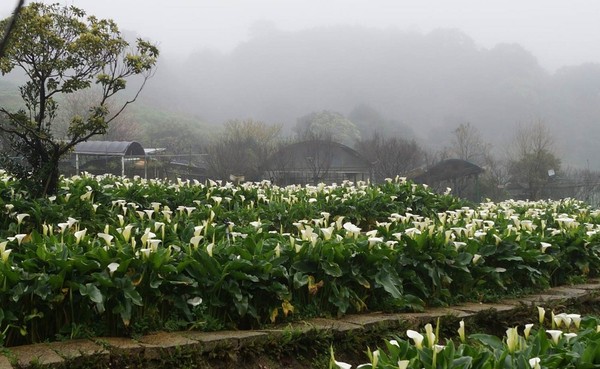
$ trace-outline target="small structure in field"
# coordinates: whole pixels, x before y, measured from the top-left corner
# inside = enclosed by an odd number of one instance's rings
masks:
[[[414,182],[428,185],[438,192],[444,192],[447,188],[451,188],[454,195],[472,200],[478,201],[480,196],[479,191],[479,175],[484,172],[484,169],[470,162],[459,159],[448,159],[440,162],[431,167],[425,172],[412,178]]]
[[[300,184],[339,183],[345,180],[355,181],[366,181],[372,178],[372,164],[356,151],[345,145],[328,140],[310,140],[290,144],[279,149],[269,160],[266,166],[265,175],[279,185]]]
[[[140,143],[133,141],[86,141],[76,145],[73,153],[75,162],[75,173],[77,174],[83,170],[95,174],[102,174],[109,173],[124,176],[126,173],[126,169],[135,171],[135,174],[147,177],[146,166],[146,152]]]

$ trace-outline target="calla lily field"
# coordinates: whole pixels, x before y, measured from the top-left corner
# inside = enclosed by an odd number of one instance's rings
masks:
[[[466,335],[464,321],[461,321],[456,337],[443,340],[439,338],[439,320],[435,330],[430,323],[425,326],[425,334],[410,330],[405,333],[409,339],[398,337],[385,342],[385,347],[367,351],[369,362],[356,366],[357,369],[458,368],[518,368],[522,369],[561,368],[597,368],[600,364],[600,329],[599,320],[594,317],[582,317],[578,314],[552,314],[551,318],[544,319],[545,308],[537,307],[541,310],[539,322],[526,324],[522,327],[507,328],[505,336],[501,338],[491,335],[476,333]],[[334,350],[330,349],[330,369],[352,369],[351,364],[336,360]]]
[[[600,212],[577,200],[485,202],[473,205],[450,195],[439,195],[425,187],[397,177],[380,184],[346,182],[330,185],[280,187],[269,182],[245,183],[146,180],[139,178],[84,175],[61,179],[58,195],[34,200],[17,180],[2,172],[0,181],[0,339],[5,347],[60,338],[112,335],[128,335],[155,330],[186,330],[248,329],[315,316],[334,316],[367,311],[417,311],[427,306],[442,306],[465,301],[482,301],[534,291],[597,276],[600,263]],[[416,355],[429,349],[428,357],[435,359],[428,332],[420,349],[406,344],[390,345],[387,349],[410,351]],[[568,340],[564,334],[558,338],[558,345],[581,345],[581,333]],[[532,355],[555,344],[549,334]],[[441,348],[438,357],[449,357],[448,350],[460,351],[449,344]]]

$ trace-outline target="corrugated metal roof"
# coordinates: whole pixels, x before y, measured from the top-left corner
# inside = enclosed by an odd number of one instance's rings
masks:
[[[141,144],[134,141],[89,141],[85,142],[82,142],[76,145],[74,153],[82,155],[109,156],[144,156],[145,152]]]

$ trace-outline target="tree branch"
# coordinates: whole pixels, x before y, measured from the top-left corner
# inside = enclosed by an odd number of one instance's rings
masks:
[[[0,58],[4,56],[5,50],[8,44],[8,41],[16,23],[16,19],[17,19],[24,4],[25,0],[19,0],[16,6],[11,20],[5,30],[3,38],[0,41]]]

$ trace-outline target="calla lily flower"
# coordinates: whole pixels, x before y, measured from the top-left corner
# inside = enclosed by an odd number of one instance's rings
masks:
[[[537,306],[538,312],[539,322],[542,327],[544,322],[545,316],[545,309],[542,307]]]
[[[514,353],[519,347],[519,337],[517,329],[517,327],[513,327],[515,328],[511,328],[507,329],[506,333],[507,339],[506,338],[507,349],[510,353]]]
[[[461,342],[466,342],[465,327],[464,319],[459,322],[459,327],[458,332]]]
[[[113,273],[117,270],[120,265],[119,263],[113,262],[108,265],[107,268],[109,271],[110,276],[112,277]]]
[[[76,232],[75,231],[74,235],[76,239],[76,244],[78,244],[85,235],[87,231],[87,228],[84,229]]]
[[[12,251],[12,249],[5,249],[7,250],[2,250],[1,255],[2,260],[5,264],[8,260],[9,256]]]
[[[17,240],[18,245],[22,245],[21,244],[23,240],[28,235],[26,234],[18,234],[13,237]]]
[[[546,333],[550,334],[551,337],[554,344],[558,344],[559,340],[563,333],[561,330],[547,330]]]
[[[544,242],[540,242],[541,248],[541,252],[544,253],[545,253],[545,252],[548,248],[552,246],[550,243]]]
[[[575,333],[567,333],[565,334],[564,335],[564,336],[567,342],[569,342],[569,340],[577,336],[577,334]]]
[[[541,368],[540,364],[541,360],[539,357],[535,357],[530,359],[529,360],[529,364],[532,369],[541,369]]]
[[[193,248],[198,248],[199,242],[205,237],[201,236],[195,236],[190,239],[190,244],[191,244],[195,247]]]
[[[332,236],[334,229],[334,227],[329,227],[327,228],[322,228],[320,229],[323,234],[324,240],[330,240]]]
[[[580,328],[581,318],[580,314],[567,314],[567,315],[572,321],[578,330]]]
[[[534,324],[529,323],[531,324],[525,324],[524,335],[525,339],[528,339],[531,330]]]
[[[22,214],[17,214],[16,219],[17,217],[17,224],[20,225],[23,221],[26,218],[30,216],[31,215],[24,213],[20,213]]]
[[[340,369],[351,369],[352,367],[352,365],[347,363],[334,360],[334,364]]]
[[[203,298],[196,296],[198,297],[188,299],[187,302],[187,303],[195,307],[201,304],[203,300],[201,299]]]
[[[350,222],[347,222],[343,224],[343,227],[346,231],[348,235],[352,237],[357,238],[360,233],[361,229],[361,228],[358,227]]]
[[[413,340],[416,348],[420,350],[423,348],[423,344],[424,336],[418,332],[417,332],[413,330],[407,330],[406,334],[409,338]]]
[[[107,246],[110,246],[111,244],[112,239],[115,238],[111,235],[106,233],[98,233],[97,236],[105,241]]]
[[[429,348],[433,348],[436,342],[436,336],[433,331],[433,326],[429,323],[425,325],[426,335],[428,342],[428,346]]]

